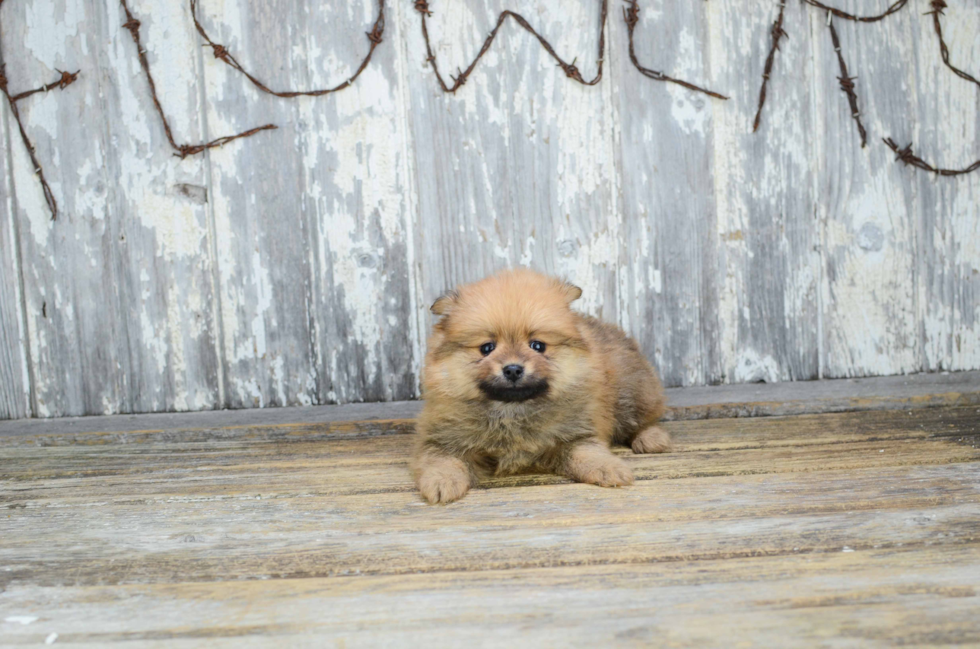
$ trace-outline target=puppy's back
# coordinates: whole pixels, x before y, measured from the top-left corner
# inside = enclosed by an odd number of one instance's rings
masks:
[[[614,439],[617,443],[629,445],[638,432],[656,423],[664,413],[665,401],[661,384],[652,367],[640,350],[637,343],[616,325],[603,322],[591,316],[580,315],[581,327],[595,354],[603,359],[607,375],[614,377],[616,398]]]

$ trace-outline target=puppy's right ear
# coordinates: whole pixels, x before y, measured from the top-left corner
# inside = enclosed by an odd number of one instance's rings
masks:
[[[459,294],[456,290],[452,290],[437,299],[430,308],[430,310],[433,314],[441,316],[447,315],[453,308],[456,304],[459,298]]]

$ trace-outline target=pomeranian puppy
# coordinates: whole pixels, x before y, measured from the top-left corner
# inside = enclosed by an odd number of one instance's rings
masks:
[[[570,304],[581,296],[581,288],[527,269],[514,269],[468,284],[437,299],[430,311],[442,317],[429,340],[423,379],[424,407],[417,426],[418,440],[412,461],[414,480],[423,497],[430,503],[447,503],[460,499],[483,477],[547,471],[584,483],[613,488],[633,483],[629,467],[609,449],[612,443],[630,446],[635,453],[660,453],[670,449],[670,434],[655,425],[666,409],[660,381],[634,341],[619,328],[572,310]]]

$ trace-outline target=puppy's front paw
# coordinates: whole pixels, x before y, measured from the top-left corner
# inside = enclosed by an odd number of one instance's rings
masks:
[[[417,483],[418,488],[424,498],[431,504],[449,503],[460,499],[467,493],[471,485],[469,472],[463,462],[455,458],[441,458],[431,460],[424,466],[420,467]]]
[[[672,447],[670,435],[666,430],[656,426],[652,426],[638,433],[632,443],[632,449],[634,453],[639,454],[662,453],[670,451]]]
[[[568,463],[568,476],[576,481],[606,487],[619,487],[633,484],[634,480],[631,470],[623,461],[614,455],[607,449],[598,445],[589,445],[576,448],[572,453]]]

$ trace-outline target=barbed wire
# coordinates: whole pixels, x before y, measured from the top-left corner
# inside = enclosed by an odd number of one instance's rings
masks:
[[[129,31],[136,46],[139,62],[147,78],[154,106],[162,122],[167,139],[170,145],[175,151],[177,157],[183,158],[200,153],[208,149],[220,147],[232,141],[242,138],[248,137],[265,130],[273,130],[278,127],[273,124],[268,124],[250,129],[234,135],[223,136],[207,142],[198,144],[181,144],[177,142],[173,134],[172,129],[160,102],[145,50],[141,42],[140,33],[141,24],[130,10],[126,0],[119,0],[123,9],[127,20],[121,27]]]
[[[856,22],[867,23],[872,23],[880,21],[901,10],[907,5],[908,0],[898,0],[888,7],[886,11],[881,14],[869,16],[859,16],[847,13],[839,9],[827,5],[817,0],[804,0],[805,3],[823,10],[827,11],[836,17]]]
[[[932,15],[934,30],[939,41],[942,60],[947,67],[960,77],[973,83],[980,87],[980,82],[974,77],[953,65],[950,61],[950,55],[948,47],[944,39],[940,18],[947,7],[945,0],[931,0],[930,4],[933,10],[925,15]]]
[[[507,18],[511,18],[520,26],[534,36],[550,56],[556,61],[568,78],[587,86],[594,86],[601,80],[603,71],[603,59],[605,47],[605,29],[608,11],[608,0],[601,0],[599,35],[598,42],[597,72],[594,78],[590,80],[583,79],[580,70],[575,64],[577,57],[570,62],[559,56],[551,44],[521,15],[509,10],[501,12],[494,27],[485,40],[479,52],[465,70],[457,69],[457,77],[451,77],[453,84],[447,84],[439,69],[437,59],[432,49],[427,23],[427,18],[433,14],[426,0],[415,0],[414,7],[421,17],[421,28],[426,48],[426,60],[430,64],[442,90],[447,93],[454,93],[464,84],[479,62],[488,51]]]
[[[56,221],[58,214],[58,207],[56,199],[44,174],[43,168],[36,154],[36,150],[25,129],[17,103],[35,94],[56,89],[62,90],[73,83],[78,78],[80,71],[73,73],[59,71],[61,75],[58,80],[40,87],[13,95],[9,93],[8,83],[5,64],[0,64],[0,89],[6,98],[12,114],[17,124],[19,133],[31,160],[34,171],[38,178],[47,204],[51,213],[51,219]]]
[[[905,165],[915,167],[932,173],[941,176],[956,176],[968,174],[980,169],[980,160],[976,161],[969,166],[963,169],[952,169],[938,168],[928,163],[913,153],[912,145],[910,142],[906,147],[901,148],[890,138],[883,138],[884,143],[897,154],[896,161],[902,161]]]
[[[780,0],[780,6],[778,16],[770,30],[771,46],[765,63],[763,75],[763,80],[760,91],[757,110],[753,125],[753,132],[757,132],[760,125],[762,113],[767,96],[767,90],[774,63],[775,55],[779,48],[779,43],[782,38],[789,38],[783,27],[785,8],[785,0]]]
[[[601,0],[596,73],[592,79],[585,79],[576,65],[577,57],[569,61],[559,56],[553,46],[521,14],[508,10],[502,11],[477,55],[465,69],[458,69],[450,85],[443,77],[433,50],[427,22],[432,13],[428,0],[414,0],[414,8],[419,14],[426,55],[441,88],[445,93],[454,93],[464,84],[491,47],[503,24],[510,18],[535,38],[569,78],[583,85],[594,86],[602,79],[609,0]],[[371,46],[354,73],[333,87],[311,90],[274,90],[249,72],[225,46],[213,40],[198,18],[198,0],[189,0],[189,7],[195,28],[216,57],[239,72],[261,91],[279,97],[320,96],[340,91],[351,86],[369,65],[376,49],[382,43],[385,26],[385,0],[378,0],[378,11],[371,30],[366,33]],[[268,124],[198,144],[179,144],[160,102],[156,86],[140,35],[140,21],[134,16],[125,0],[119,0],[127,20],[122,26],[129,31],[136,46],[139,62],[146,76],[155,109],[163,125],[168,142],[178,157],[182,158],[278,127]],[[828,24],[841,73],[838,81],[848,100],[861,140],[862,149],[867,143],[867,132],[861,119],[854,77],[850,77],[832,17],[859,23],[875,23],[899,12],[908,5],[908,0],[896,0],[881,14],[862,16],[848,13],[817,0],[802,0],[803,3],[828,12]],[[6,98],[24,145],[27,150],[53,219],[58,216],[58,205],[25,127],[17,104],[36,94],[65,89],[77,80],[80,72],[57,71],[60,76],[52,82],[33,89],[13,94],[9,91],[5,65],[0,65],[0,89]],[[681,86],[723,100],[728,97],[692,83],[643,66],[636,55],[636,29],[639,19],[639,0],[627,0],[623,12],[628,34],[628,51],[631,62],[644,77]],[[759,128],[777,53],[782,39],[790,37],[784,29],[785,0],[780,0],[778,16],[770,29],[770,47],[765,63],[757,110],[753,124],[753,133]],[[980,160],[962,169],[947,169],[934,166],[913,153],[912,144],[900,148],[890,137],[882,141],[897,154],[897,161],[940,176],[957,176],[980,170]],[[954,65],[943,32],[941,18],[948,6],[945,0],[930,0],[932,21],[944,65],[959,77],[980,87],[980,80]]]
[[[639,21],[639,13],[638,0],[626,0],[629,7],[623,7],[624,20],[627,26],[629,40],[628,44],[630,60],[640,73],[651,79],[680,85],[693,91],[699,92],[723,100],[728,100],[727,96],[698,86],[692,83],[679,79],[671,77],[661,72],[647,68],[641,65],[635,52],[634,35],[636,26]]]
[[[368,52],[355,72],[345,80],[333,87],[315,90],[293,91],[295,90],[277,91],[273,90],[245,69],[242,65],[229,51],[225,46],[214,42],[197,18],[197,0],[190,0],[190,9],[193,22],[197,31],[205,41],[205,46],[211,47],[215,58],[222,61],[242,74],[255,86],[265,93],[283,98],[290,98],[302,96],[316,97],[344,90],[352,84],[368,66],[376,48],[382,43],[385,24],[385,5],[384,0],[378,0],[378,11],[376,19],[370,32],[366,32],[367,37],[371,44]]]
[[[839,62],[840,71],[841,75],[838,79],[842,90],[846,95],[848,99],[852,116],[856,123],[861,139],[861,148],[867,147],[867,132],[861,120],[854,80],[858,78],[849,76],[847,66],[841,50],[840,41],[831,16],[828,16],[828,25],[832,40],[833,45]]]

